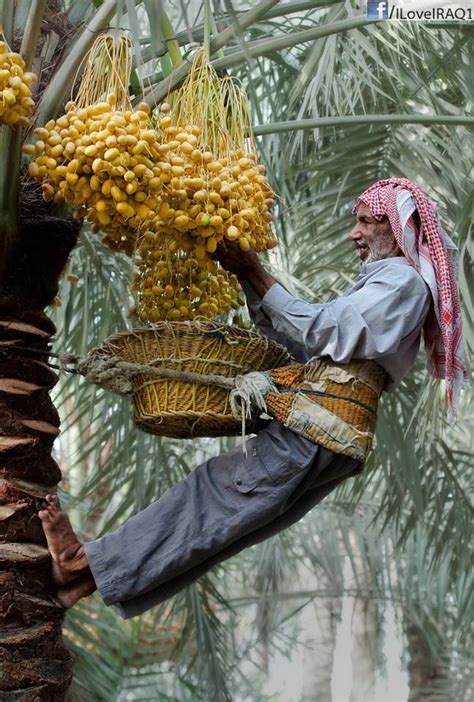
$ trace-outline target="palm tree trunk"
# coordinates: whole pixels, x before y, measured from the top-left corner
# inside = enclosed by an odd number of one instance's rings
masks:
[[[65,699],[72,676],[73,659],[61,637],[61,628],[64,610],[53,595],[50,571],[50,557],[37,513],[38,503],[48,492],[54,491],[61,477],[60,469],[51,455],[52,444],[59,432],[59,416],[48,394],[58,377],[45,363],[51,337],[55,331],[54,325],[42,310],[51,302],[57,291],[59,275],[76,240],[76,226],[60,220],[46,220],[24,229],[15,252],[6,263],[0,298],[0,630],[0,699],[28,702],[36,700],[60,702]]]
[[[439,666],[430,654],[427,643],[423,639],[418,629],[415,625],[409,624],[406,627],[406,633],[408,641],[409,663],[408,662],[409,684],[409,693],[408,702],[437,702],[445,696],[440,693],[446,683],[446,668]]]
[[[374,698],[374,693],[377,665],[377,649],[379,629],[377,600],[370,594],[374,586],[372,574],[361,550],[356,532],[352,529],[349,535],[352,551],[353,583],[350,584],[357,594],[354,598],[351,626],[352,642],[352,686],[350,698],[350,702],[368,702]]]
[[[332,697],[331,688],[337,629],[341,614],[342,606],[342,597],[338,594],[334,596],[318,597],[303,610],[304,641],[305,645],[303,660],[303,686],[301,702],[331,702]],[[325,574],[319,572],[314,584],[315,588],[328,592],[334,589],[334,585]]]

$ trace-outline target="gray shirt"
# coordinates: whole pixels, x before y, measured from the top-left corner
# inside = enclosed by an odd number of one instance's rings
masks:
[[[419,347],[421,330],[431,304],[431,295],[425,282],[404,257],[395,257],[363,264],[353,286],[337,299],[326,303],[311,304],[292,296],[278,283],[274,284],[263,298],[259,298],[248,284],[244,285],[250,312],[256,324],[264,334],[285,346],[297,361],[305,362],[314,357],[328,356],[337,362],[346,363],[353,359],[372,359],[385,369],[389,377],[387,389],[393,389],[414,364]]]

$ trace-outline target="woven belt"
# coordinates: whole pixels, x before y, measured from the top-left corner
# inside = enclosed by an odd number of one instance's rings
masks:
[[[356,360],[346,364],[335,363],[329,359],[316,359],[306,364],[296,364],[266,371],[248,374],[246,382],[246,390],[257,387],[268,413],[294,432],[336,453],[340,453],[364,462],[371,448],[375,427],[378,401],[385,383],[386,372],[372,360]]]

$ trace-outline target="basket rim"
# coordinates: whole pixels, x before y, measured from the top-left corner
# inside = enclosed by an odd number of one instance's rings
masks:
[[[178,337],[181,336],[208,336],[221,334],[224,339],[227,333],[236,339],[252,339],[265,342],[271,350],[285,354],[290,361],[291,355],[286,347],[256,330],[250,330],[235,326],[207,321],[170,321],[157,322],[152,326],[134,328],[117,332],[105,338],[100,345],[103,349],[113,343],[122,341],[128,337],[138,337],[150,335],[155,336],[157,332],[162,333],[171,332]]]

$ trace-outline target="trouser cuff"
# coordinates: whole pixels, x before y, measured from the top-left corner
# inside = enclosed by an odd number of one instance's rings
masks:
[[[89,567],[90,567],[95,583],[100,594],[106,605],[111,605],[117,603],[120,598],[119,593],[107,573],[107,569],[102,555],[101,538],[84,544],[84,547]]]

